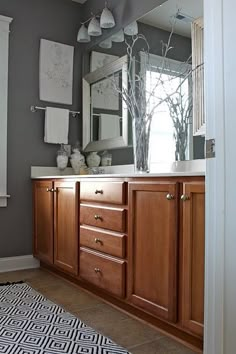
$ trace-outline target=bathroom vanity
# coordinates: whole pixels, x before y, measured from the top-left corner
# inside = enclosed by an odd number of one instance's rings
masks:
[[[33,178],[34,209],[34,255],[40,260],[41,265],[65,277],[122,309],[199,348],[202,348],[204,301],[204,244],[205,222],[205,191],[204,174],[182,173],[171,173],[167,174],[127,175],[82,176],[60,177],[56,176]]]

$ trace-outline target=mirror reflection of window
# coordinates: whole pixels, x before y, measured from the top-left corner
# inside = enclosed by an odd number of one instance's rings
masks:
[[[91,135],[92,141],[96,141],[117,138],[122,136],[122,100],[119,94],[118,90],[122,89],[122,72],[118,72],[113,75],[97,82],[91,85],[91,129]]]

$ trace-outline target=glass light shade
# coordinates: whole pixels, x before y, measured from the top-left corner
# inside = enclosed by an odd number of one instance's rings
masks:
[[[112,12],[106,7],[105,7],[102,12],[100,19],[100,27],[103,28],[107,29],[108,28],[113,28],[115,25],[115,21]]]
[[[100,43],[99,42],[99,47],[103,48],[107,48],[108,49],[112,48],[112,41],[111,37],[109,38],[108,38]]]
[[[91,36],[98,36],[102,35],[102,31],[98,20],[97,21],[96,17],[93,17],[90,22],[88,28],[88,35]]]
[[[125,34],[130,36],[137,35],[138,33],[138,25],[137,21],[134,21],[124,28],[124,32]]]
[[[124,41],[124,32],[122,29],[116,33],[114,35],[113,34],[111,38],[113,42],[120,43]]]
[[[83,23],[78,32],[77,38],[77,41],[81,43],[86,43],[90,42],[90,36],[88,34],[88,30],[84,24]]]

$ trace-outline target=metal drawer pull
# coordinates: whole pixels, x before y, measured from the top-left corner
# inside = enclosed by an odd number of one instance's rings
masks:
[[[96,189],[95,194],[103,194],[103,190],[97,190]]]
[[[56,192],[56,189],[51,188],[47,188],[46,191],[49,192]]]
[[[166,196],[166,199],[169,200],[174,200],[174,195],[168,193]]]
[[[101,239],[97,238],[95,238],[95,243],[100,243],[102,246],[103,243]]]
[[[101,220],[102,222],[102,217],[98,215],[96,215],[94,216],[95,220]]]
[[[183,194],[181,197],[181,200],[184,201],[190,200],[190,197],[187,195]]]
[[[101,270],[98,268],[94,268],[95,273],[101,273]]]

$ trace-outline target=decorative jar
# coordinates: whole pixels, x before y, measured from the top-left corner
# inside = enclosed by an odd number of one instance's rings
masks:
[[[57,153],[57,159],[56,157],[57,165],[58,169],[62,171],[63,170],[67,167],[68,163],[68,156],[66,151],[63,146],[63,143]]]
[[[88,167],[98,167],[100,165],[101,157],[96,153],[98,152],[92,152],[87,156],[86,160]]]
[[[73,152],[70,159],[71,165],[73,169],[75,174],[80,174],[80,171],[81,167],[85,166],[85,157],[81,154],[79,150],[75,148],[74,150],[73,148]]]
[[[112,154],[110,153],[107,152],[109,151],[104,151],[101,156],[101,166],[111,166],[112,160]]]

